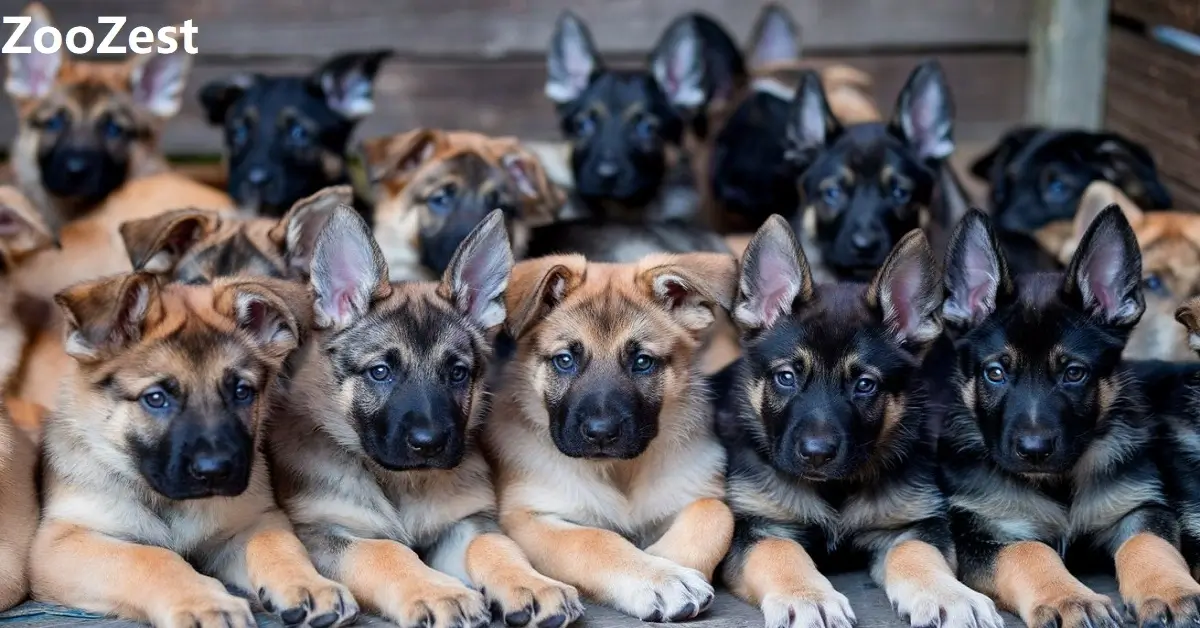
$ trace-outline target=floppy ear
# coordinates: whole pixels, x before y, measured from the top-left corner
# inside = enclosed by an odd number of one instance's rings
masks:
[[[189,208],[176,210],[148,218],[126,221],[120,225],[119,230],[133,269],[158,274],[169,274],[187,251],[202,240],[216,231],[220,223],[218,212]]]
[[[310,78],[310,84],[323,94],[329,108],[347,120],[358,121],[374,111],[374,81],[377,73],[384,60],[394,53],[390,50],[375,50],[373,51],[344,53],[329,60],[314,72]]]
[[[1121,187],[1129,195],[1147,204],[1148,209],[1163,209],[1172,207],[1172,198],[1166,187],[1159,178],[1154,159],[1150,152],[1144,147],[1117,134],[1103,134],[1103,139],[1096,148],[1096,155],[1101,162],[1105,178]]]
[[[214,125],[224,125],[230,107],[262,77],[257,75],[244,73],[234,75],[225,79],[215,80],[204,85],[199,92],[199,100],[205,111],[208,122]]]
[[[1182,304],[1175,312],[1175,319],[1187,329],[1189,347],[1200,355],[1200,297],[1193,297]]]
[[[537,258],[514,264],[505,299],[507,312],[506,329],[513,338],[520,338],[583,282],[586,272],[587,261],[583,255],[560,255]]]
[[[755,24],[748,48],[751,52],[749,63],[751,68],[759,69],[795,61],[801,57],[800,40],[800,30],[790,14],[784,7],[774,3],[767,3],[761,10]]]
[[[321,329],[343,329],[365,316],[373,302],[391,295],[392,288],[389,282],[387,264],[379,247],[362,217],[350,207],[343,205],[336,208],[318,237],[313,252],[309,278],[314,294],[314,324]]]
[[[374,139],[363,143],[363,152],[365,156],[370,180],[374,182],[395,178],[405,179],[421,166],[445,149],[448,141],[443,131],[436,129],[421,128],[394,136]]]
[[[582,20],[572,12],[568,10],[559,15],[548,51],[547,60],[548,76],[544,91],[546,96],[552,101],[558,104],[564,104],[572,101],[579,97],[589,84],[594,74],[601,70],[602,65],[588,29]]]
[[[1045,129],[1039,126],[1027,126],[1011,130],[1004,135],[990,151],[975,161],[970,168],[971,174],[976,178],[996,184],[1003,179],[1003,173],[1009,162],[1019,151]]]
[[[1112,204],[1099,213],[1084,235],[1068,266],[1061,291],[1071,303],[1104,324],[1127,328],[1131,328],[1140,320],[1145,308],[1142,290],[1142,260],[1135,234],[1118,206]]]
[[[170,54],[162,54],[155,52],[143,55],[134,55],[130,62],[130,85],[134,102],[160,118],[169,118],[175,115],[180,109],[187,78],[192,64],[192,55],[178,50]]]
[[[522,212],[521,219],[529,226],[539,226],[552,222],[558,211],[565,201],[565,195],[559,188],[551,183],[541,162],[529,152],[518,146],[501,155],[500,161],[502,166],[514,182],[519,193],[526,202],[521,204]]]
[[[339,185],[324,188],[311,195],[296,202],[290,209],[268,233],[268,237],[282,252],[290,275],[302,277],[307,276],[311,266],[312,257],[317,239],[324,228],[329,218],[339,206],[352,206],[354,199],[353,188],[349,185]]]
[[[710,97],[706,92],[705,79],[706,68],[703,45],[694,20],[689,16],[682,16],[667,27],[651,55],[650,64],[653,76],[671,104],[678,109],[695,109],[704,105]]]
[[[64,348],[69,355],[84,364],[109,359],[116,353],[140,340],[146,325],[160,317],[159,289],[156,278],[148,273],[134,272],[76,284],[56,294],[55,301],[63,313],[66,324]]]
[[[676,255],[656,256],[645,260],[638,274],[639,279],[647,293],[662,304],[681,326],[698,336],[710,328],[715,320],[714,308],[719,307],[727,311],[731,309],[737,283],[737,260],[732,255],[713,253],[689,253]]]
[[[35,44],[36,33],[40,28],[53,26],[49,11],[39,2],[33,2],[26,7],[22,15],[30,17],[31,21],[15,45],[28,47],[30,52],[21,54],[7,54],[7,77],[5,83],[6,92],[17,101],[42,98],[49,94],[54,85],[62,65],[62,47],[52,53],[44,53],[38,50]]]
[[[1007,265],[987,215],[978,209],[971,209],[962,218],[955,229],[948,244],[944,278],[945,298],[942,309],[943,320],[954,326],[965,330],[980,323],[994,312],[1000,303],[1010,298],[1014,289]]]
[[[796,161],[807,162],[813,152],[825,146],[835,138],[842,130],[840,123],[832,113],[825,94],[820,75],[812,70],[805,70],[801,75],[799,83],[792,101],[786,131],[791,157]]]
[[[926,160],[943,160],[950,156],[954,149],[953,129],[955,112],[949,88],[944,74],[939,64],[931,60],[922,63],[915,68],[899,95],[891,123],[892,128],[915,149],[919,157]]]
[[[1144,220],[1144,214],[1128,196],[1112,183],[1104,180],[1098,180],[1089,184],[1081,198],[1073,222],[1073,234],[1062,245],[1058,259],[1065,265],[1074,254],[1086,231],[1103,210],[1114,204],[1119,207],[1132,227],[1136,229]]]
[[[438,293],[456,305],[457,309],[482,328],[490,330],[503,324],[506,318],[505,295],[514,263],[502,210],[497,209],[490,212],[458,246],[442,278]]]
[[[944,295],[937,263],[924,233],[918,229],[910,232],[896,245],[873,280],[867,294],[868,304],[881,313],[883,319],[899,342],[908,345],[922,346],[936,339],[942,332],[942,308]]]
[[[809,301],[815,296],[812,275],[806,256],[791,226],[780,216],[772,215],[754,235],[743,253],[739,281],[739,290],[732,317],[744,333],[753,333],[772,327],[782,315],[791,313],[796,304]]]
[[[235,321],[239,329],[247,333],[254,343],[274,360],[281,362],[298,347],[311,319],[308,313],[312,311],[310,295],[306,286],[297,283],[264,279],[252,279],[237,278],[222,281],[214,287],[214,309]]]
[[[0,187],[0,251],[10,263],[17,263],[26,256],[47,248],[60,246],[56,237],[43,217],[34,207],[27,197],[14,187],[5,185]]]

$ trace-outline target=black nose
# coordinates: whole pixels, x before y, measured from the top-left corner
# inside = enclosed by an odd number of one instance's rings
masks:
[[[258,186],[262,186],[270,180],[270,175],[266,168],[252,168],[247,174],[247,180],[253,185]]]
[[[619,421],[607,418],[592,418],[584,421],[581,427],[582,434],[589,443],[596,445],[606,445],[615,441],[620,433],[620,425]]]
[[[851,238],[851,243],[857,253],[862,254],[869,254],[877,252],[880,247],[881,242],[878,235],[864,232],[857,232]]]
[[[220,486],[230,478],[234,469],[234,461],[231,455],[220,453],[211,453],[209,454],[199,454],[193,457],[189,466],[189,473],[197,480],[209,486]]]
[[[449,439],[449,431],[438,426],[425,426],[410,429],[406,438],[407,445],[416,453],[427,456],[433,456],[445,449]]]
[[[1049,458],[1055,452],[1058,440],[1055,434],[1044,430],[1019,430],[1013,434],[1013,448],[1017,456],[1024,460],[1033,463],[1041,462]]]
[[[596,174],[602,178],[607,179],[615,178],[619,172],[619,168],[615,162],[605,160],[599,163],[596,168]]]
[[[85,157],[79,156],[73,156],[67,158],[64,165],[67,172],[72,175],[76,175],[84,173],[87,169],[88,165],[88,161]]]
[[[818,469],[826,465],[836,456],[838,445],[836,439],[826,436],[806,437],[802,439],[799,448],[800,455],[807,461],[811,468]]]

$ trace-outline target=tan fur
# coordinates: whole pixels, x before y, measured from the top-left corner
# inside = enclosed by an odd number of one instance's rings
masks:
[[[1102,617],[1108,614],[1112,602],[1107,597],[1094,592],[1068,572],[1060,557],[1047,545],[1032,540],[1007,545],[997,554],[994,573],[993,593],[1002,607],[1015,613],[1029,626],[1041,626],[1053,623],[1056,617],[1061,617],[1061,625],[1086,625],[1087,619],[1085,614]]]
[[[975,620],[973,615],[991,612],[993,625],[1003,625],[1002,621],[988,597],[964,586],[957,579],[953,568],[938,549],[922,541],[908,540],[896,544],[888,552],[883,565],[884,573],[883,580],[888,599],[895,601],[899,614],[903,617],[911,617],[916,624],[919,617],[932,614],[931,620],[937,617],[930,609],[939,609],[946,614],[943,621],[946,626],[970,625]],[[987,621],[986,617],[979,617],[979,621]]]
[[[1149,622],[1163,614],[1164,609],[1181,617],[1187,616],[1180,612],[1181,607],[1194,605],[1196,596],[1200,595],[1200,585],[1191,575],[1185,560],[1176,547],[1160,537],[1147,533],[1140,533],[1133,536],[1123,543],[1115,555],[1116,573],[1122,598],[1135,608],[1140,624]]]
[[[734,581],[728,583],[734,594],[762,608],[767,626],[791,624],[801,626],[812,625],[827,618],[840,618],[847,624],[854,621],[855,616],[846,597],[834,589],[831,583],[817,568],[809,554],[796,542],[779,538],[766,538],[754,544],[747,553],[742,570],[738,570]],[[794,624],[786,620],[794,616]]]
[[[38,522],[39,512],[35,482],[36,448],[13,423],[6,408],[0,405],[0,611],[8,609],[22,601],[28,593],[28,554]]]

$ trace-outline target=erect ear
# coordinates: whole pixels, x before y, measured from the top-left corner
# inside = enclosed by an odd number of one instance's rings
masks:
[[[349,185],[339,185],[324,188],[309,196],[299,200],[291,208],[268,233],[268,238],[281,250],[291,276],[306,277],[310,269],[312,257],[317,239],[324,228],[329,218],[339,206],[352,206],[354,200],[353,188]]]
[[[1172,197],[1159,177],[1153,156],[1145,147],[1122,136],[1114,133],[1100,134],[1096,139],[1100,141],[1095,150],[1095,154],[1101,165],[1105,178],[1122,188],[1126,193],[1144,203],[1151,209],[1164,209],[1172,206]]]
[[[525,201],[521,205],[522,212],[521,219],[528,225],[532,227],[540,226],[552,222],[565,201],[565,196],[561,189],[551,183],[543,166],[537,158],[518,144],[511,147],[501,155],[500,160],[502,166],[516,185],[517,190]]]
[[[318,237],[314,248],[309,276],[314,295],[314,324],[321,329],[343,329],[366,315],[372,303],[391,294],[392,288],[389,282],[387,264],[379,247],[362,217],[350,207],[343,205],[336,208]]]
[[[487,331],[503,324],[506,318],[505,295],[514,263],[502,210],[497,209],[490,212],[458,246],[442,278],[438,292],[445,298],[455,304],[456,308],[473,322]]]
[[[1188,343],[1190,348],[1194,351],[1200,354],[1200,297],[1193,297],[1182,304],[1175,312],[1175,318],[1180,324],[1184,325],[1188,332]]]
[[[930,160],[943,160],[950,156],[955,146],[953,136],[954,106],[945,76],[939,64],[931,60],[922,63],[915,68],[900,93],[894,111],[891,126],[898,135],[914,148],[921,159]]]
[[[47,248],[59,246],[57,238],[43,217],[35,208],[31,201],[14,186],[0,186],[0,252],[11,263],[17,263],[26,256]]]
[[[174,53],[164,54],[156,52],[134,55],[130,60],[130,85],[134,102],[156,116],[163,119],[172,117],[180,110],[185,86],[192,63],[192,56],[178,49]]]
[[[1073,222],[1073,234],[1062,245],[1058,259],[1065,265],[1074,254],[1086,231],[1103,210],[1112,205],[1118,206],[1134,230],[1145,220],[1144,213],[1128,196],[1112,183],[1102,180],[1097,180],[1088,185],[1081,198]]]
[[[595,73],[601,71],[602,65],[588,28],[580,18],[569,10],[563,12],[558,18],[548,51],[547,60],[548,77],[544,90],[546,96],[552,101],[558,104],[564,104],[577,99],[587,87]]]
[[[208,123],[215,125],[224,125],[230,107],[261,78],[257,75],[243,73],[234,75],[225,79],[214,80],[204,85],[199,92],[199,101],[205,110]]]
[[[812,70],[805,70],[801,75],[799,83],[792,101],[786,129],[790,157],[794,161],[803,163],[809,161],[813,152],[824,147],[840,133],[842,128],[830,109],[819,74]]]
[[[274,360],[281,362],[298,347],[311,321],[311,298],[307,286],[298,283],[262,278],[231,278],[220,280],[214,287],[214,309],[235,322],[261,350]]]
[[[1142,260],[1135,234],[1118,206],[1111,205],[1100,212],[1085,233],[1069,265],[1063,282],[1062,291],[1067,300],[1104,324],[1131,329],[1140,319],[1145,308],[1142,290]]]
[[[587,263],[583,255],[560,255],[536,258],[514,264],[505,299],[507,312],[506,329],[513,338],[520,338],[542,318],[556,307],[584,281]]]
[[[29,48],[29,52],[20,54],[7,54],[7,77],[5,83],[6,90],[13,99],[18,101],[42,98],[49,94],[54,85],[62,65],[62,47],[51,53],[40,52],[35,45],[36,34],[39,29],[53,26],[49,11],[39,2],[32,2],[23,10],[23,15],[30,17],[31,21],[15,44]]]
[[[685,15],[668,26],[651,54],[650,65],[654,78],[671,104],[678,109],[696,109],[706,104],[710,95],[706,93],[705,78],[706,69],[703,45],[695,21],[691,16]]]
[[[70,356],[83,363],[92,363],[109,359],[123,349],[139,341],[145,328],[160,317],[159,287],[154,275],[137,272],[108,277],[73,285],[55,295],[55,301],[63,313],[66,324],[64,348]]]
[[[732,255],[713,253],[690,253],[686,254],[654,256],[643,260],[637,276],[647,293],[661,303],[681,326],[697,336],[709,329],[715,320],[714,308],[719,307],[727,311],[731,309],[737,283],[737,260]]]
[[[133,269],[158,274],[170,274],[187,251],[217,230],[221,219],[216,211],[187,208],[171,211],[148,218],[126,221],[120,225],[119,230]]]
[[[942,332],[943,289],[937,263],[924,233],[918,229],[910,232],[896,245],[873,280],[867,293],[868,304],[882,315],[883,320],[901,344],[921,347],[935,340]]]
[[[983,212],[977,209],[972,209],[963,216],[952,235],[947,250],[944,285],[946,297],[943,306],[943,319],[949,324],[962,329],[972,328],[980,323],[995,311],[999,303],[1006,301],[1013,293],[1013,286],[1007,265],[989,220]]]
[[[446,148],[448,143],[445,132],[435,129],[422,128],[392,136],[373,139],[363,143],[363,151],[367,165],[368,174],[372,183],[393,179],[406,180],[420,167]]]
[[[372,113],[374,109],[374,81],[377,73],[384,60],[394,53],[390,50],[376,50],[364,52],[352,52],[339,55],[329,60],[314,72],[309,79],[311,86],[323,94],[329,108],[347,120],[356,121]]]
[[[781,316],[792,312],[795,305],[811,300],[814,296],[813,279],[807,259],[791,226],[780,216],[772,215],[759,229],[747,246],[742,256],[738,295],[733,313],[733,319],[744,333],[754,333],[772,327]]]
[[[785,8],[772,2],[764,5],[756,21],[748,47],[751,52],[749,63],[751,68],[756,69],[767,68],[796,61],[801,55],[799,27]]]

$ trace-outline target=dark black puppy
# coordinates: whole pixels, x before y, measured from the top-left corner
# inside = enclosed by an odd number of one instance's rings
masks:
[[[940,66],[934,60],[918,65],[899,94],[890,123],[863,123],[843,126],[832,113],[817,72],[805,72],[795,94],[787,128],[789,160],[800,174],[799,181],[803,223],[796,228],[808,227],[830,269],[839,276],[866,277],[878,268],[900,237],[923,224],[929,216],[943,161],[953,152],[953,108],[949,89]]]
[[[744,358],[733,388],[740,417],[720,431],[729,453],[727,497],[735,515],[735,534],[723,573],[734,592],[763,609],[768,627],[851,626],[854,619],[844,596],[836,592],[814,564],[832,556],[867,555],[873,577],[897,609],[914,626],[1004,626],[992,602],[956,580],[954,551],[944,496],[937,485],[934,437],[928,428],[925,381],[919,376],[922,355],[940,334],[942,297],[938,267],[923,233],[916,229],[902,239],[869,284],[814,285],[808,263],[791,227],[778,215],[766,222],[745,250],[734,317],[741,333]]]
[[[1122,596],[1141,626],[1191,626],[1200,620],[1200,584],[1191,578],[1178,549],[1178,523],[1166,500],[1150,447],[1154,433],[1142,391],[1121,361],[1122,349],[1145,308],[1141,287],[1141,259],[1135,235],[1116,205],[1103,210],[1086,232],[1065,273],[1048,273],[1013,277],[987,218],[976,209],[965,217],[950,242],[946,265],[944,318],[955,339],[955,376],[941,385],[958,396],[943,421],[939,453],[963,582],[992,596],[1031,626],[1118,626],[1119,618],[1109,598],[1092,592],[1065,569],[1062,557],[1068,549],[1084,548],[1113,557]]]
[[[350,182],[347,166],[347,145],[355,125],[373,110],[373,79],[389,51],[345,53],[332,59],[308,76],[280,76],[240,75],[206,84],[199,94],[211,124],[224,127],[228,164],[228,192],[240,206],[265,216],[280,217],[297,201],[325,187]]]

